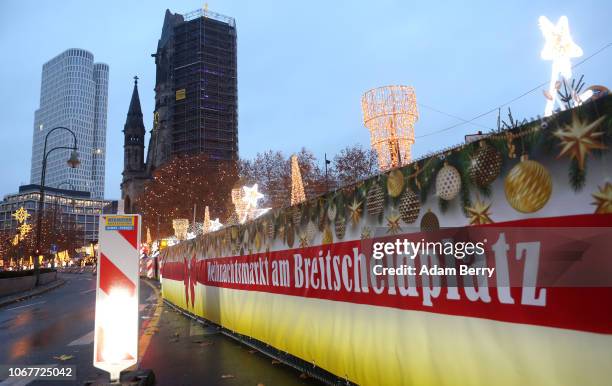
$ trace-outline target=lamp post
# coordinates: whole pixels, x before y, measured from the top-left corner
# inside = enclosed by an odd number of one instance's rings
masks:
[[[47,160],[48,155],[54,151],[62,149],[72,150],[70,157],[67,162],[69,167],[76,168],[80,163],[77,151],[77,139],[75,133],[71,130],[63,126],[59,126],[52,129],[46,134],[44,143],[42,164],[38,207],[37,214],[36,246],[35,251],[34,264],[35,286],[38,286],[39,282],[40,271],[39,262],[41,238],[42,216],[43,207],[44,203],[45,183]],[[74,139],[72,147],[68,146],[61,146],[55,147],[47,151],[47,142],[49,135],[55,131],[60,129],[65,130],[71,133]]]

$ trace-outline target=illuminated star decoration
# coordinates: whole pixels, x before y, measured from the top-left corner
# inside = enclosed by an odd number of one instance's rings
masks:
[[[20,234],[19,232],[20,239],[24,239],[26,236],[32,229],[31,225],[26,223],[24,223],[19,227],[18,227]]]
[[[465,207],[468,214],[470,225],[477,225],[490,224],[494,222],[491,219],[489,210],[492,203],[486,204],[477,197],[475,204],[471,207]]]
[[[31,215],[22,207],[21,207],[11,215],[18,221],[16,222],[20,223],[20,224],[25,222]]]
[[[211,232],[213,232],[222,228],[223,226],[224,225],[220,223],[219,218],[214,219],[216,220],[211,220],[209,223],[209,227]]]
[[[242,197],[241,197],[243,208],[241,208],[241,213],[239,213],[237,205],[237,211],[239,218],[240,223],[244,223],[245,221],[254,219],[262,215],[267,212],[271,208],[258,208],[258,201],[265,196],[258,191],[258,184],[254,184],[252,187],[244,186],[242,189]]]
[[[397,234],[401,231],[400,222],[401,217],[397,214],[391,214],[387,219],[387,226],[388,228],[387,233],[392,235]]]
[[[361,216],[362,208],[361,209],[362,203],[363,202],[359,202],[355,199],[354,199],[352,204],[348,206],[350,213],[350,217],[352,221],[353,224],[358,224],[360,220]]]
[[[574,122],[570,125],[565,126],[563,129],[559,129],[553,134],[560,140],[562,148],[557,158],[567,155],[572,159],[576,159],[578,163],[580,170],[584,170],[585,157],[594,149],[604,149],[607,147],[598,140],[603,134],[603,132],[594,132],[595,128],[606,118],[603,116],[588,124],[574,117]]]
[[[265,196],[259,192],[258,191],[258,184],[254,184],[252,187],[244,186],[243,189],[244,192],[243,201],[245,201],[248,207],[252,208],[256,208],[258,204],[258,200],[263,198]]]
[[[557,89],[560,80],[559,77],[570,79],[572,75],[570,59],[579,57],[583,55],[582,49],[573,41],[569,31],[568,20],[566,16],[561,16],[555,26],[546,16],[539,17],[539,26],[545,39],[545,45],[541,52],[541,58],[544,60],[552,60],[552,72],[549,87],[545,94],[547,99],[544,116],[552,115],[556,101],[563,111],[564,107],[558,100],[557,95]]]
[[[612,213],[612,183],[606,182],[604,186],[599,188],[599,191],[591,195],[596,201],[591,204],[597,206],[595,213],[598,214],[606,214]]]

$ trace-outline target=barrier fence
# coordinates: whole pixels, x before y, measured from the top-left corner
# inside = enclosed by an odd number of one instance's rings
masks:
[[[368,385],[432,384],[605,384],[612,376],[612,258],[612,212],[609,151],[612,140],[611,97],[606,97],[577,109],[558,114],[543,122],[534,122],[385,173],[290,208],[276,210],[252,222],[223,229],[166,249],[160,254],[162,297],[188,314],[211,321],[237,336],[242,336],[345,381]],[[590,127],[591,140],[603,145],[580,154],[565,150],[573,141],[571,133],[582,132]]]

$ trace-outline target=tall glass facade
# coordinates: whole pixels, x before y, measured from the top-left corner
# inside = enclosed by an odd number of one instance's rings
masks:
[[[48,155],[45,185],[56,188],[70,186],[72,189],[91,192],[92,198],[103,199],[104,189],[108,88],[109,65],[94,62],[93,54],[83,49],[69,49],[49,61],[43,65],[41,83],[40,106],[35,113],[32,153],[31,184],[40,184],[45,135],[56,126],[64,126],[74,131],[77,137],[80,163],[78,168],[73,169],[68,167],[66,162],[70,156],[70,150],[55,150]],[[60,146],[71,146],[73,142],[72,136],[66,130],[57,130],[48,137],[47,150]]]

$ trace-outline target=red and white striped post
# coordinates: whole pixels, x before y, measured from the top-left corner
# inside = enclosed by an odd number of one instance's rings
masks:
[[[139,255],[141,220],[140,215],[126,214],[127,215],[104,215],[100,216],[99,237],[99,255],[97,267],[97,281],[95,319],[94,357],[93,362],[94,366],[109,372],[111,381],[118,381],[120,372],[137,362],[139,320],[138,316],[139,310]]]
[[[146,260],[146,272],[147,278],[152,279],[154,276],[154,260],[152,257],[148,257]]]

